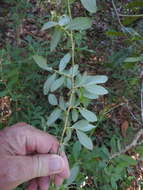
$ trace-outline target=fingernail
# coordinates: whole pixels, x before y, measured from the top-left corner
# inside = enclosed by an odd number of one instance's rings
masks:
[[[55,158],[51,158],[50,160],[49,167],[50,173],[54,174],[55,173],[61,172],[63,169],[63,163],[62,158],[56,156]]]

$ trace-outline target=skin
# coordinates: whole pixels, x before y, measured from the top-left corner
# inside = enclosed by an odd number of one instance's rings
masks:
[[[4,130],[0,131],[0,190],[11,190],[15,188],[19,185],[25,182],[29,182],[28,184],[27,190],[47,190],[50,184],[51,178],[57,186],[62,184],[64,179],[68,178],[70,174],[69,169],[68,161],[66,156],[63,152],[60,156],[57,153],[59,145],[57,139],[53,136],[47,133],[41,131],[25,123],[19,123],[9,127],[5,128]]]

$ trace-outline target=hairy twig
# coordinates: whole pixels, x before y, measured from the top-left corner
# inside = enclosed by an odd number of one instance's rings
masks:
[[[72,75],[71,79],[72,87],[70,96],[69,101],[69,106],[67,110],[66,115],[64,127],[60,141],[60,145],[62,146],[65,134],[68,126],[69,114],[72,108],[71,103],[72,105],[73,94],[74,96],[75,87],[74,82],[75,84],[74,79],[74,68],[72,71]],[[71,31],[70,36],[69,35],[71,41],[72,55],[72,68],[74,67],[75,63],[75,45],[73,35],[73,31]],[[69,17],[72,19],[70,4],[70,0],[67,1],[68,5],[68,9]]]

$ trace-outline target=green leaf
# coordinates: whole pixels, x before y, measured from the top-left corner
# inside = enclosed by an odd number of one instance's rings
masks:
[[[53,82],[56,78],[56,74],[54,74],[49,77],[48,78],[44,84],[43,91],[44,95],[47,95],[50,89]]]
[[[141,36],[137,31],[132,28],[128,27],[123,27],[122,30],[123,32],[129,34],[134,37],[136,36],[141,37]]]
[[[72,88],[72,84],[71,79],[67,78],[66,79],[66,86],[69,90],[70,89]]]
[[[82,76],[81,82],[80,80],[77,85],[79,87],[83,87],[92,85],[96,84],[105,83],[108,79],[108,77],[104,75],[98,75],[94,76]]]
[[[85,97],[89,99],[97,99],[99,96],[96,94],[91,93],[85,90],[84,95],[83,93],[84,97]]]
[[[70,177],[67,179],[66,186],[68,186],[72,184],[75,180],[76,179],[79,172],[79,166],[77,166],[79,165],[75,166],[71,169],[70,173]]]
[[[59,24],[60,26],[64,26],[68,24],[70,21],[70,17],[66,15],[62,15],[59,20]]]
[[[76,160],[78,157],[79,157],[81,149],[81,145],[79,141],[76,141],[73,146],[72,153],[72,154]]]
[[[92,112],[88,110],[83,108],[84,109],[79,109],[80,112],[83,117],[90,122],[94,122],[98,120],[97,119],[96,115]]]
[[[97,127],[91,124],[86,120],[81,120],[77,122],[72,126],[72,128],[80,130],[85,132],[88,131],[92,130],[93,129]]]
[[[75,109],[73,109],[72,112],[72,119],[75,123],[76,122],[78,118],[78,114],[79,115],[77,110]]]
[[[58,78],[60,79],[55,80],[51,86],[51,92],[54,92],[55,91],[63,85],[65,78],[66,77],[61,76],[63,77]]]
[[[36,62],[39,67],[45,70],[50,71],[52,70],[52,68],[47,66],[47,60],[41,56],[37,55],[34,55],[33,58],[35,62]]]
[[[76,130],[77,135],[80,142],[84,147],[90,150],[94,149],[93,148],[93,144],[91,140],[91,138],[90,138],[84,133],[78,130]]]
[[[108,93],[108,91],[103,87],[99,85],[91,85],[89,86],[85,86],[85,89],[91,93],[98,95],[104,95]]]
[[[61,110],[57,108],[50,114],[50,115],[48,119],[47,124],[49,126],[55,122],[61,115]]]
[[[50,51],[54,51],[56,48],[60,40],[62,35],[62,31],[58,29],[55,30],[50,43]]]
[[[124,60],[124,62],[129,62],[133,63],[136,62],[143,61],[143,56],[138,56],[140,57],[129,57]]]
[[[78,66],[77,64],[72,67],[71,68],[69,71],[69,74],[72,76],[76,76],[78,73],[79,64]]]
[[[42,28],[42,30],[45,30],[53,27],[59,24],[56,22],[50,21],[46,23],[45,23]]]
[[[67,29],[72,30],[85,30],[90,28],[92,24],[92,20],[90,18],[86,17],[78,17],[76,18],[75,18],[68,24]]]
[[[70,62],[71,58],[71,54],[69,53],[67,53],[61,60],[60,62],[59,69],[60,72],[64,70],[68,63]]]
[[[97,11],[97,9],[96,0],[81,0],[81,2],[85,9],[89,11],[91,13],[96,13]]]
[[[132,165],[136,165],[137,163],[138,162],[131,157],[127,155],[121,155],[117,158],[123,161],[121,162],[125,162],[127,166]]]
[[[49,103],[52,105],[57,105],[58,103],[56,96],[53,94],[49,94],[48,99]]]
[[[62,95],[59,99],[59,105],[61,109],[65,111],[67,107],[66,101],[65,103],[63,96],[62,98]]]

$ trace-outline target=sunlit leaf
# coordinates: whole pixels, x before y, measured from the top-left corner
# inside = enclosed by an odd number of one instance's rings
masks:
[[[47,125],[49,126],[55,122],[61,115],[61,110],[57,108],[50,114],[49,118],[48,116]]]
[[[97,121],[97,116],[92,112],[88,110],[83,108],[84,109],[79,109],[80,112],[83,117],[90,122],[94,122]]]
[[[56,78],[56,74],[54,74],[49,77],[48,78],[44,84],[43,91],[44,95],[47,95],[49,91],[51,86]]]
[[[51,86],[51,92],[54,92],[55,91],[63,85],[65,78],[63,77],[58,78],[60,79],[55,80]]]
[[[59,23],[51,21],[50,21],[46,23],[45,23],[42,28],[42,30],[45,30],[53,27],[57,25]]]
[[[49,103],[52,105],[57,105],[58,104],[56,96],[53,94],[49,94],[48,99]]]
[[[93,148],[93,144],[91,138],[88,137],[84,132],[77,130],[76,131],[77,135],[80,142],[84,147],[90,150],[94,149]]]
[[[97,127],[91,124],[86,120],[81,120],[77,122],[72,126],[72,128],[80,130],[85,132],[88,131],[92,130],[93,129]]]
[[[48,67],[47,62],[47,60],[41,56],[37,55],[34,55],[33,58],[34,60],[40,68],[44,69],[45,70],[50,71],[53,69],[50,67]]]
[[[62,26],[67,25],[70,21],[70,17],[66,15],[62,15],[59,20],[59,25]]]
[[[86,17],[76,17],[78,18],[74,18],[67,26],[67,29],[72,30],[85,30],[90,28],[92,24],[92,20],[90,18]]]
[[[59,69],[60,72],[64,70],[68,63],[70,62],[71,58],[71,54],[69,53],[67,53],[61,60],[60,62]]]
[[[72,111],[72,119],[75,123],[76,122],[78,118],[78,114],[79,115],[77,110],[75,109],[73,110]]]
[[[108,94],[108,91],[103,87],[99,85],[92,85],[88,86],[85,86],[85,89],[91,93],[98,95],[103,95]]]
[[[85,9],[92,13],[96,13],[97,11],[97,9],[96,0],[81,0],[81,2]]]

